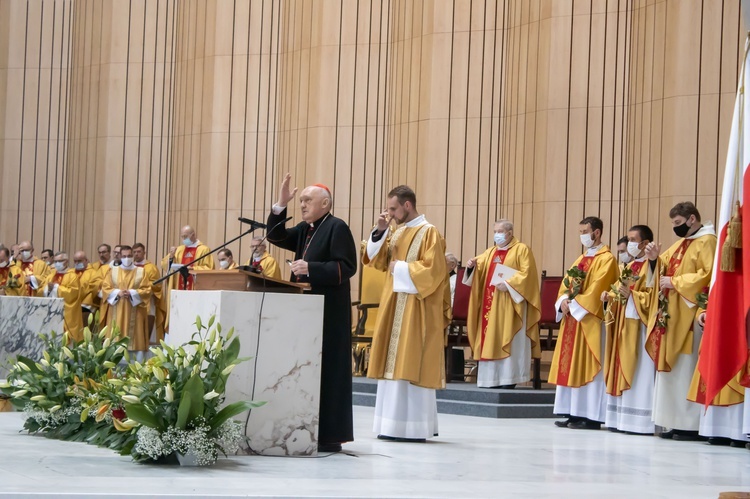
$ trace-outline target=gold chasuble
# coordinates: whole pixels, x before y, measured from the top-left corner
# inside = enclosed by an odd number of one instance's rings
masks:
[[[658,371],[671,371],[680,354],[691,354],[693,349],[693,326],[697,310],[697,295],[709,286],[717,240],[712,226],[708,225],[703,227],[691,237],[678,240],[656,260],[656,268],[652,273],[649,266],[648,284],[656,288],[651,297],[650,319],[648,325],[649,334],[645,348],[654,361]],[[662,276],[669,276],[675,289],[668,289],[659,294],[659,281]],[[664,295],[668,317],[664,317],[659,305],[660,295]]]
[[[163,295],[163,282],[155,285],[151,284],[151,295],[150,302],[147,304],[148,308],[148,315],[152,315],[155,317],[154,322],[156,343],[158,344],[160,340],[164,339],[164,319],[166,316],[166,312],[163,308],[164,304]],[[150,261],[145,260],[142,262],[133,264],[137,267],[143,268],[145,273],[145,277],[152,283],[161,277],[159,269]],[[150,340],[151,331],[148,331]],[[152,311],[152,304],[153,306],[153,314]]]
[[[609,291],[609,299],[605,316],[606,336],[604,375],[606,386],[606,393],[615,396],[621,396],[623,391],[630,390],[640,354],[647,355],[645,351],[639,351],[639,343],[641,332],[641,327],[645,327],[648,323],[651,294],[655,290],[647,286],[648,261],[644,259],[630,262],[623,267],[632,271],[635,282],[631,281],[630,287],[634,308],[639,318],[626,318],[627,302],[623,304],[617,301],[619,294]]]
[[[162,331],[168,331],[169,322],[170,294],[171,290],[193,290],[193,275],[189,276],[185,283],[179,273],[170,277],[163,286],[162,299],[162,303],[161,307],[157,307],[156,324],[163,324]],[[170,264],[177,264],[184,265],[192,261],[205,255],[211,251],[207,246],[198,241],[195,246],[187,247],[183,244],[176,248],[174,258],[171,262],[168,254],[162,259],[161,266],[165,276],[170,271]],[[199,270],[214,270],[214,264],[213,256],[209,256],[189,267],[192,269]]]
[[[35,258],[31,262],[15,261],[12,272],[15,275],[20,275],[18,279],[19,287],[14,289],[13,295],[28,297],[41,296],[41,290],[46,277],[52,272],[51,268],[43,261]],[[36,278],[37,288],[34,288],[31,283],[25,283],[26,276],[32,276]]]
[[[378,252],[371,260],[365,251],[362,262],[386,273],[377,320],[373,336],[368,374],[370,378],[393,380],[405,380],[419,387],[437,389],[445,387],[444,344],[445,329],[450,321],[450,294],[447,268],[445,258],[445,241],[435,227],[425,222],[413,227],[402,226],[390,234]],[[388,272],[391,260],[407,262],[410,277],[417,294],[394,292],[394,276]]]
[[[78,299],[79,305],[87,308],[93,312],[97,309],[94,305],[94,297],[98,294],[100,283],[97,279],[98,272],[90,265],[82,270],[75,270],[79,283],[79,297]]]
[[[120,337],[128,336],[130,340],[128,349],[135,351],[144,351],[148,349],[149,342],[148,321],[149,302],[151,295],[151,282],[147,277],[145,269],[140,267],[128,269],[119,266],[112,267],[104,279],[102,286],[103,299],[102,297],[103,308],[109,308],[107,325],[111,328],[117,326],[120,330]],[[129,296],[115,299],[115,292],[121,290],[136,291]]]
[[[529,247],[512,237],[508,245],[501,249],[493,246],[476,259],[476,265],[472,271],[472,284],[467,321],[467,332],[475,360],[500,360],[511,356],[511,344],[516,334],[523,333],[530,338],[532,349],[532,358],[539,358],[541,354],[538,323],[540,319],[541,301],[537,269],[534,257]],[[505,284],[524,299],[518,304],[509,292],[498,291],[495,286],[490,284],[497,265],[503,265],[518,271]],[[526,329],[523,331],[524,317],[524,308],[526,315]]]
[[[64,309],[63,314],[65,330],[69,332],[71,339],[77,342],[83,339],[82,329],[83,329],[81,309],[79,305],[79,279],[74,269],[69,269],[62,273],[56,272],[48,274],[44,283],[39,287],[45,296],[62,298],[64,301]]]
[[[245,266],[260,268],[261,273],[266,276],[277,279],[281,279],[281,271],[275,259],[266,251],[261,258],[257,261],[253,258],[249,259]]]
[[[611,285],[618,279],[618,265],[608,246],[604,245],[592,256],[580,255],[571,268],[576,268],[586,273],[580,291],[574,298],[575,302],[588,312],[579,323],[570,313],[563,318],[549,373],[549,383],[574,388],[578,388],[591,382],[602,368],[601,352],[603,309],[601,298],[602,293],[609,290]],[[558,300],[564,295],[570,296],[571,291],[562,284],[558,294]]]
[[[11,277],[13,274],[11,273],[12,265],[8,265],[5,267],[0,268],[0,296],[5,295],[15,295],[15,289],[6,289],[10,280],[11,282]]]

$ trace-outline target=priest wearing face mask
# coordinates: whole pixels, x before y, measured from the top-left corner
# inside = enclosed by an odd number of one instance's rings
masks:
[[[692,202],[681,202],[674,206],[669,213],[675,235],[679,238],[671,247],[661,254],[661,245],[654,242],[645,247],[649,262],[648,282],[661,292],[653,294],[650,320],[648,325],[649,335],[646,349],[657,368],[654,402],[654,421],[657,425],[671,429],[660,436],[680,440],[697,440],[700,421],[701,406],[686,399],[698,358],[698,348],[700,344],[700,329],[694,327],[697,310],[697,295],[710,285],[717,240],[713,224],[702,224],[700,213]],[[667,319],[659,306],[659,294],[665,296]]]
[[[52,262],[54,271],[47,275],[41,289],[44,296],[51,298],[62,298],[64,301],[64,326],[73,341],[78,341],[82,340],[82,327],[83,329],[81,310],[79,304],[79,281],[77,276],[75,270],[68,267],[69,260],[67,254],[63,252],[59,252],[53,256]]]
[[[239,268],[237,264],[233,259],[233,253],[228,248],[224,248],[217,253],[217,258],[219,270],[231,270]]]
[[[110,268],[102,284],[103,300],[103,307],[110,309],[106,314],[108,327],[119,327],[119,337],[127,336],[130,340],[128,349],[136,353],[136,359],[140,361],[143,357],[143,352],[147,350],[149,342],[148,315],[152,284],[145,269],[134,264],[133,251],[130,246],[125,245],[121,246],[121,264]]]
[[[40,295],[40,288],[48,274],[51,273],[51,268],[43,261],[33,256],[34,249],[33,246],[29,241],[24,241],[19,244],[19,257],[14,264],[16,274],[20,274],[21,286],[16,291],[16,295],[30,297]]]
[[[513,389],[516,384],[531,380],[531,358],[539,358],[541,354],[538,323],[540,318],[541,303],[538,276],[535,260],[530,248],[516,239],[513,232],[513,224],[507,220],[500,220],[494,223],[494,244],[481,255],[468,260],[463,282],[471,287],[467,330],[474,357],[478,362],[477,387]],[[494,282],[495,276],[500,276],[500,281]]]
[[[5,247],[0,247],[0,296],[10,295],[14,294],[13,290],[6,290],[11,272],[11,263],[10,261],[11,253],[9,249]]]
[[[275,259],[267,252],[263,237],[259,236],[255,236],[252,238],[251,245],[252,255],[246,264],[266,276],[277,279],[281,279],[281,274],[280,269]]]
[[[625,266],[633,260],[633,257],[629,254],[627,250],[627,246],[629,241],[628,236],[622,236],[617,242],[617,248],[618,262],[620,271],[625,268]]]
[[[79,294],[78,301],[82,316],[82,325],[87,327],[90,314],[94,313],[99,309],[100,300],[97,299],[95,305],[94,301],[98,294],[101,283],[98,271],[91,266],[87,257],[84,251],[79,250],[73,255],[74,268],[79,284]]]
[[[164,338],[163,322],[162,318],[166,315],[157,313],[161,307],[163,302],[162,297],[162,283],[151,285],[151,296],[148,305],[148,323],[149,341],[152,333],[154,333],[155,343]],[[152,283],[161,277],[159,270],[154,264],[146,259],[146,247],[141,243],[137,243],[132,246],[133,252],[134,266],[143,268],[145,272],[145,277]],[[158,315],[160,320],[156,321]],[[145,351],[147,347],[140,351]]]
[[[646,352],[647,326],[650,314],[652,288],[647,285],[648,262],[645,253],[646,245],[653,241],[653,233],[647,225],[635,225],[628,230],[626,251],[633,260],[625,265],[628,273],[632,273],[633,279],[626,284],[620,283],[616,294],[613,290],[603,292],[601,298],[607,310],[606,330],[607,334],[604,372],[607,396],[606,426],[612,431],[617,431],[641,434],[654,434],[654,426],[652,417],[654,382],[655,371],[653,362]]]
[[[190,262],[212,251],[198,239],[195,231],[191,226],[187,225],[180,230],[181,245],[170,248],[170,252],[162,259],[161,266],[165,274],[176,270],[186,265]],[[193,290],[193,278],[191,274],[186,280],[178,273],[169,278],[163,287],[162,302],[162,309],[167,311],[164,321],[164,330],[168,332],[169,318],[168,313],[170,306],[170,290]],[[210,255],[189,267],[198,270],[211,270],[215,268],[213,259]]]
[[[557,385],[553,413],[566,416],[567,420],[555,422],[557,426],[575,429],[599,429],[605,420],[606,404],[604,379],[602,367],[604,363],[604,337],[603,324],[604,312],[601,296],[618,278],[617,261],[607,246],[602,243],[603,221],[596,217],[586,217],[579,223],[579,237],[585,249],[583,254],[578,257],[568,271],[568,275],[575,273],[584,277],[579,287],[572,278],[569,287],[563,281],[561,285],[555,307],[558,321],[562,320],[549,374],[549,382]]]

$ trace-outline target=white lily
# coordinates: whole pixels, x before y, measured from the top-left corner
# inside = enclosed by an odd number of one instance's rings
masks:
[[[210,400],[219,396],[220,394],[215,391],[215,390],[211,390],[213,391],[206,393],[203,397],[204,400],[206,401]]]

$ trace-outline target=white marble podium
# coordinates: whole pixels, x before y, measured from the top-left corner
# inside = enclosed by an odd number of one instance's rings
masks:
[[[235,367],[227,386],[227,404],[239,400],[254,400],[268,402],[264,406],[252,410],[247,428],[251,449],[255,452],[268,455],[317,455],[317,445],[323,316],[323,296],[267,292],[263,293],[230,291],[172,291],[168,343],[173,346],[189,342],[196,329],[194,323],[198,314],[205,325],[213,314],[225,333],[233,326],[241,342],[240,357],[253,357]],[[234,420],[244,421],[248,413],[243,413]]]
[[[38,298],[6,296],[0,296],[0,379],[4,379],[8,373],[9,359],[19,355],[28,357],[36,361],[41,358],[44,345],[38,333],[50,333],[54,331],[60,335],[64,333],[63,309],[64,305],[62,298]]]

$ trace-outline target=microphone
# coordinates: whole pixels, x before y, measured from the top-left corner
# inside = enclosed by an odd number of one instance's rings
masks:
[[[242,217],[238,217],[238,221],[242,222],[242,223],[250,225],[255,228],[265,229],[268,227],[264,224],[247,218]]]

